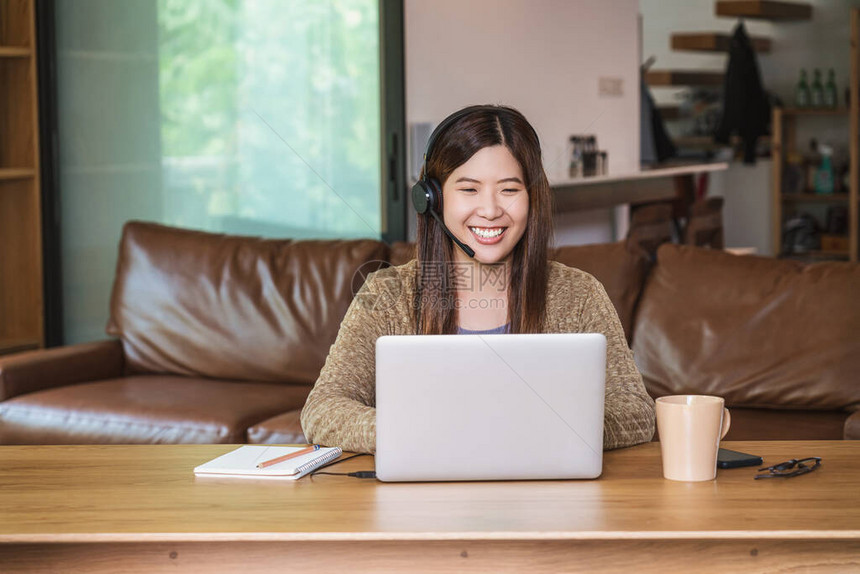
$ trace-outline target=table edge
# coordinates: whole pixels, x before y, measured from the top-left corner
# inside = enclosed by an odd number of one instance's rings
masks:
[[[254,541],[271,542],[295,542],[400,541],[602,541],[644,540],[649,541],[694,540],[814,540],[860,540],[860,530],[781,530],[759,531],[732,530],[728,531],[621,531],[549,532],[329,532],[322,533],[290,532],[223,532],[201,533],[106,533],[0,534],[0,545],[18,544],[73,543],[205,542],[250,542]]]

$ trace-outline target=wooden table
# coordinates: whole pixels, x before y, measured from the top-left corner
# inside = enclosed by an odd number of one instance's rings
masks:
[[[658,443],[606,453],[603,477],[593,481],[563,481],[387,484],[339,476],[320,476],[293,482],[194,478],[192,467],[234,448],[227,445],[179,446],[0,446],[0,570],[4,572],[123,572],[198,571],[419,572],[594,572],[598,571],[773,572],[860,572],[860,441],[838,442],[725,442],[727,448],[761,454],[768,465],[794,457],[823,456],[823,465],[813,473],[789,479],[753,480],[755,468],[720,470],[716,480],[702,483],[673,482],[662,479]],[[373,459],[363,456],[331,470],[371,470]]]

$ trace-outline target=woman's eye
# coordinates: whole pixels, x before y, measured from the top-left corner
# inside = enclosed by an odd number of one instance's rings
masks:
[[[520,189],[511,188],[507,188],[509,189],[504,189],[501,191],[506,192],[518,192],[519,190]]]
[[[469,192],[475,192],[476,190],[472,188],[464,188],[466,189],[461,189],[458,191]]]

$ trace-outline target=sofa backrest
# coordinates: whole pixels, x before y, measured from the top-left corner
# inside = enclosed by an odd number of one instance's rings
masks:
[[[633,243],[622,241],[613,243],[558,247],[550,251],[550,259],[584,271],[592,275],[602,283],[618,314],[629,343],[633,334],[635,312],[637,304],[651,265],[647,253]]]
[[[413,242],[408,242],[398,241],[391,244],[390,249],[390,262],[392,266],[398,266],[407,263],[416,257],[416,244]]]
[[[388,246],[375,240],[273,240],[190,231],[151,223],[129,222],[123,228],[107,333],[121,339],[129,372],[158,372],[236,380],[314,384],[350,302],[369,271],[357,272],[361,267],[388,258]]]
[[[638,307],[633,338],[634,357],[652,396],[675,394],[711,394],[725,397],[729,405],[769,408],[839,409],[855,410],[860,407],[860,264],[832,262],[808,264],[755,256],[738,256],[715,250],[666,244],[658,248],[657,262],[648,279]]]

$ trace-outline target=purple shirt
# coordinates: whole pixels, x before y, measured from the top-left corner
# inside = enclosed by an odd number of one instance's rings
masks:
[[[507,334],[510,323],[505,324],[500,326],[492,329],[486,330],[471,330],[458,327],[458,334],[478,335],[491,334]]]

